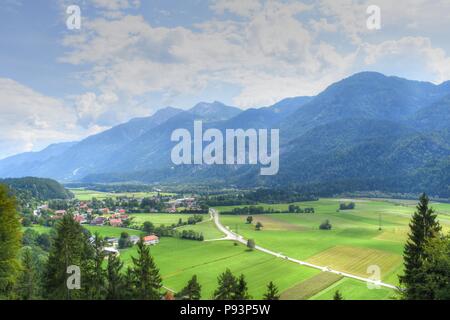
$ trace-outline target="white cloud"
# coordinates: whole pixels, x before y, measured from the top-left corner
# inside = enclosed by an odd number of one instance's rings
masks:
[[[45,96],[36,92],[29,88],[11,79],[0,78],[0,112],[2,116],[0,118],[0,158],[18,152],[36,150],[52,142],[67,141],[79,137],[79,132],[76,132],[76,117],[70,108],[66,107],[63,102],[57,99]]]
[[[314,4],[306,4],[300,1],[229,1],[217,0],[209,7],[218,15],[191,27],[156,27],[138,15],[124,15],[113,19],[99,18],[85,21],[83,33],[66,37],[64,43],[68,50],[62,61],[78,65],[93,66],[83,75],[84,85],[106,92],[115,92],[121,97],[134,97],[154,93],[166,96],[189,95],[204,90],[209,84],[217,82],[228,83],[241,88],[241,92],[234,97],[234,103],[242,108],[269,104],[288,95],[316,94],[333,82],[367,67],[367,63],[356,65],[357,61],[377,60],[371,50],[378,46],[377,36],[383,34],[383,29],[378,34],[366,28],[368,1],[344,0],[340,1],[322,0]],[[419,11],[410,9],[403,0],[392,4],[386,0],[380,0],[383,28],[393,28],[401,21],[406,25],[412,19],[417,19],[419,25],[429,19]],[[435,79],[441,79],[447,76],[446,68],[440,65],[446,61],[445,50],[428,45],[421,56],[432,70],[442,69]],[[321,38],[324,33],[333,35],[327,42]],[[424,1],[415,0],[417,6],[422,8],[426,5]],[[382,54],[387,58],[396,54],[388,50]],[[238,15],[238,19],[230,18],[226,13]]]
[[[450,58],[443,49],[433,47],[430,39],[422,37],[405,37],[398,40],[391,40],[382,42],[378,44],[365,44],[364,49],[366,54],[365,63],[368,65],[374,65],[378,63],[395,60],[399,67],[406,71],[413,65],[416,69],[423,65],[423,77],[430,76],[432,81],[439,83],[450,79]]]
[[[126,0],[90,0],[92,4],[96,7],[113,11],[118,10],[127,9],[132,7],[136,7],[140,6],[140,0],[130,0],[132,1]]]
[[[98,97],[94,92],[89,92],[76,97],[75,98],[75,108],[77,115],[78,119],[78,123],[85,128],[89,128],[96,125],[100,118],[116,103],[119,99],[115,94],[111,92],[99,95]]]
[[[0,129],[0,159],[13,154],[28,151],[38,151],[53,143],[57,143],[65,141],[76,141],[109,128],[111,126],[100,124],[102,117],[107,117],[111,106],[115,106],[119,99],[114,93],[110,92],[97,95],[91,92],[72,98],[74,107],[66,101],[44,95],[11,79],[5,78],[0,78]],[[119,112],[111,112],[115,115]]]
[[[212,3],[210,7],[213,11],[219,14],[225,14],[223,13],[228,12],[242,16],[250,16],[261,10],[262,4],[260,0],[248,0],[244,1],[240,0],[219,0]]]
[[[283,3],[272,1],[251,3],[225,2],[216,3],[215,9],[219,12],[228,10],[245,16],[245,21],[222,20],[214,19],[195,25],[193,30],[182,27],[165,28],[161,27],[154,27],[141,16],[125,16],[114,19],[96,19],[85,22],[83,34],[66,37],[64,44],[70,49],[61,61],[79,65],[90,64],[94,66],[83,76],[86,85],[104,91],[118,92],[120,96],[133,96],[159,92],[167,95],[188,94],[200,91],[213,81],[218,81],[240,86],[243,92],[233,100],[238,106],[247,107],[270,103],[286,94],[293,95],[317,93],[332,81],[338,80],[348,72],[354,52],[340,53],[331,45],[326,45],[314,38],[314,31],[308,23],[301,22],[296,15],[311,11],[311,6],[296,2]],[[322,28],[327,28],[322,19]]]

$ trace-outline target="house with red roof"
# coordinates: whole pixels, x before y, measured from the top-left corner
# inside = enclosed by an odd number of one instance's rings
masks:
[[[56,210],[55,213],[57,216],[62,216],[66,214],[67,213],[66,210]]]
[[[81,224],[85,223],[87,222],[84,216],[80,215],[75,215],[74,218],[75,221]]]
[[[120,219],[110,219],[109,222],[110,225],[114,227],[121,227],[122,225],[122,220]]]
[[[159,243],[159,237],[155,235],[149,235],[151,236],[147,236],[143,238],[143,241],[145,245],[155,245]]]

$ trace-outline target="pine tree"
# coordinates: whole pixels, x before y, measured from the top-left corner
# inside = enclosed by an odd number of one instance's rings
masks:
[[[403,295],[406,300],[422,300],[431,298],[424,289],[426,275],[421,268],[425,258],[424,249],[426,242],[439,235],[441,228],[436,219],[433,209],[429,207],[429,198],[424,194],[420,197],[420,201],[410,223],[410,229],[409,238],[405,246],[404,253],[404,264],[405,268],[404,275],[400,277],[400,282],[403,287]]]
[[[264,294],[263,299],[266,300],[278,300],[280,299],[280,295],[278,293],[278,289],[275,284],[271,281],[267,286],[267,292]]]
[[[161,298],[160,290],[162,286],[162,281],[158,270],[150,253],[150,248],[143,243],[142,239],[137,243],[138,249],[138,258],[132,258],[133,262],[133,269],[135,283],[135,287],[137,295],[136,299],[145,300],[157,300]]]
[[[47,298],[52,299],[79,299],[83,297],[81,290],[73,289],[69,289],[67,285],[67,280],[70,275],[66,273],[69,266],[76,266],[82,268],[86,246],[86,238],[83,232],[81,225],[74,220],[72,215],[66,214],[56,226],[56,233],[49,255],[45,273],[44,285]]]
[[[193,275],[191,279],[189,281],[185,288],[184,288],[175,296],[178,298],[182,300],[200,300],[201,296],[201,286],[198,282],[197,277],[196,275]]]
[[[344,300],[343,296],[342,295],[339,290],[337,290],[334,295],[333,300]]]
[[[234,300],[236,291],[237,291],[237,284],[238,286],[237,280],[229,269],[227,269],[224,273],[219,276],[218,281],[218,285],[219,285],[217,289],[214,293],[214,299],[217,300]]]
[[[251,297],[248,292],[248,288],[247,283],[243,274],[241,274],[237,282],[236,291],[234,296],[234,300],[249,300],[252,298]]]
[[[111,300],[120,300],[123,296],[123,291],[125,288],[124,277],[121,273],[124,264],[121,262],[120,258],[115,255],[111,255],[108,257],[107,274],[107,290],[106,299]]]
[[[40,279],[39,268],[37,264],[36,260],[30,247],[24,247],[22,253],[21,265],[22,265],[20,277],[18,278],[17,285],[17,289],[18,297],[23,300],[33,300],[39,298],[40,286]]]
[[[425,282],[422,287],[422,291],[426,292],[426,296],[434,300],[450,300],[450,234],[445,237],[436,237],[427,242],[425,246],[425,252],[426,258],[420,271],[425,275]]]
[[[103,267],[103,263],[106,256],[104,249],[106,243],[103,238],[97,233],[92,237],[92,243],[86,241],[84,245],[84,249],[82,267],[82,273],[83,281],[82,285],[85,299],[92,300],[100,300],[106,298],[106,272]]]
[[[0,185],[0,298],[6,298],[11,295],[12,289],[17,279],[20,262],[18,259],[18,255],[21,244],[21,227],[16,209],[16,199],[10,195],[7,187],[3,185]]]
[[[132,268],[131,267],[127,267],[127,269],[123,277],[124,277],[123,285],[123,289],[121,293],[121,298],[125,300],[130,300],[137,299],[138,293],[137,295],[137,291],[135,287],[136,280],[135,279],[135,275]]]

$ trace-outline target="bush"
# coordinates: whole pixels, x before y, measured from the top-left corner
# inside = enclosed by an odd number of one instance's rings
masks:
[[[204,239],[204,237],[202,233],[198,233],[192,230],[183,230],[180,235],[180,238],[183,239],[190,240],[203,241]]]
[[[319,230],[331,230],[332,228],[332,226],[330,222],[328,221],[330,220],[327,220],[325,221],[321,224],[319,228],[321,229]]]
[[[120,249],[123,249],[128,248],[133,246],[133,243],[131,242],[129,234],[125,232],[122,232],[120,237],[118,241],[118,245]]]
[[[255,240],[253,239],[249,239],[247,242],[247,246],[250,250],[254,250],[256,246]]]
[[[340,206],[340,210],[353,210],[355,207],[356,206],[354,202],[349,202],[351,203],[341,203]]]

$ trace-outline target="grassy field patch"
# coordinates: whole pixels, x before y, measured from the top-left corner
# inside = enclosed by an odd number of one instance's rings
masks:
[[[284,291],[281,295],[281,300],[306,300],[325,289],[332,285],[336,282],[342,279],[342,276],[327,272],[322,272],[317,275],[306,280],[300,283],[295,286]]]
[[[340,292],[345,300],[389,300],[396,299],[397,295],[396,291],[386,288],[382,287],[378,289],[369,289],[366,283],[352,279],[348,278],[344,278],[309,299],[312,300],[333,300],[334,295],[336,291]]]
[[[382,278],[386,277],[400,265],[402,261],[401,256],[378,250],[354,247],[338,246],[328,249],[308,259],[308,262],[322,266],[326,266],[339,271],[346,272],[364,277],[368,277],[370,276],[367,272],[368,267],[374,265],[378,266],[381,270],[381,276]]]

